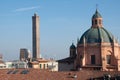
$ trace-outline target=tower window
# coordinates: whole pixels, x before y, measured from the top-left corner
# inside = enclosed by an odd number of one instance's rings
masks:
[[[95,64],[95,55],[91,55],[91,64]]]
[[[103,23],[101,22],[103,21],[99,20],[99,24]]]
[[[106,56],[107,64],[109,64],[111,63],[111,55],[108,55]]]
[[[95,24],[97,25],[97,20],[95,20]]]

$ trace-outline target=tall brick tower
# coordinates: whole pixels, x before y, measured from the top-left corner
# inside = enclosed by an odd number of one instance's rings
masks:
[[[33,40],[32,44],[33,54],[33,59],[41,58],[40,57],[40,40],[39,27],[39,16],[35,13],[33,17],[32,15],[32,42]]]

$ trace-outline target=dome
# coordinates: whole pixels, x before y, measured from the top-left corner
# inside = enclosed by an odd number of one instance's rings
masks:
[[[79,42],[78,41],[79,44],[88,43],[102,43],[100,42],[110,43],[117,42],[117,40],[115,40],[113,35],[104,28],[103,29],[102,21],[102,17],[96,8],[96,12],[93,14],[92,19],[92,24],[91,28],[86,31],[82,36]]]
[[[75,45],[72,43],[72,46],[71,44],[70,49],[76,49]]]
[[[88,43],[99,43],[104,42],[109,43],[113,43],[114,39],[114,36],[104,28],[102,27],[98,27],[96,28],[91,28],[86,31],[82,36],[79,42],[81,44],[85,43],[83,42]],[[115,41],[116,41],[116,40],[115,39]]]
[[[92,17],[92,19],[97,18],[102,18],[101,14],[98,12],[98,11],[97,9],[95,13]]]

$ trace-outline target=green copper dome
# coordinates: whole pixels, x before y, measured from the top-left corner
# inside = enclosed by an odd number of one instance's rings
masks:
[[[82,36],[79,42],[79,44],[88,43],[102,43],[100,42],[112,43],[114,40],[114,36],[112,34],[102,27],[99,27],[95,28],[91,28],[86,31]],[[116,40],[115,39],[115,41],[116,41]]]
[[[95,13],[92,17],[92,19],[97,18],[102,18],[101,14],[98,12],[98,11],[97,9]]]

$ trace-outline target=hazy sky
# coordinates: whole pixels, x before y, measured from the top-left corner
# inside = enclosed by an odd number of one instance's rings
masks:
[[[40,16],[40,52],[42,56],[42,57],[49,58],[60,59],[69,56],[69,48],[73,41],[76,46],[77,39],[78,37],[80,38],[83,33],[88,29],[91,27],[91,18],[92,16],[95,12],[96,8],[96,4],[98,4],[98,9],[103,18],[103,23],[105,28],[112,33],[115,37],[120,39],[120,0],[0,0],[0,54],[3,54],[4,60],[10,60],[19,59],[20,48],[26,48],[30,50],[32,53],[32,16],[33,16],[35,12]]]

